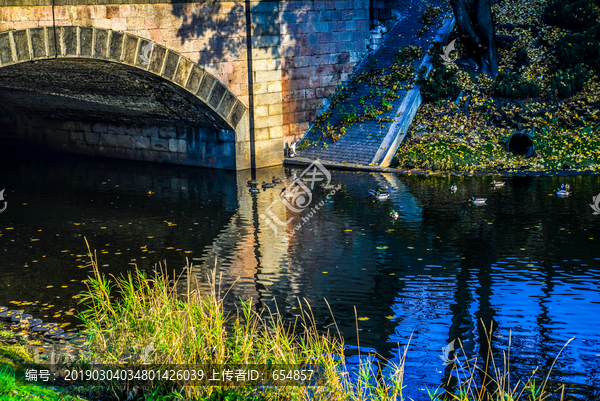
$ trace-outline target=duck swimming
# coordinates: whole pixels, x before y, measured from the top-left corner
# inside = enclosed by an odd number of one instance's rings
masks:
[[[260,182],[256,179],[250,179],[250,177],[247,181],[247,183],[249,186],[258,185],[259,183]]]
[[[390,218],[390,219],[394,220],[398,219],[399,215],[399,213],[394,210],[393,209],[389,216]]]
[[[497,181],[493,180],[495,181],[492,181],[491,185],[493,186],[491,187],[497,188],[504,187],[505,183],[503,182]]]
[[[556,194],[557,196],[561,197],[565,197],[570,195],[572,193],[564,189],[557,189]]]
[[[389,194],[385,194],[378,192],[377,192],[373,195],[379,200],[385,200],[389,198]]]
[[[457,186],[455,185],[451,185],[450,187],[450,191],[454,193],[455,192],[457,191]]]
[[[260,189],[254,186],[253,185],[250,189],[249,187],[249,192],[252,194],[256,194],[260,193]]]
[[[263,189],[272,188],[276,186],[276,184],[274,183],[267,183],[264,181],[263,180],[262,187]]]
[[[469,201],[471,204],[476,205],[484,205],[486,202],[487,198],[476,198],[472,197]]]

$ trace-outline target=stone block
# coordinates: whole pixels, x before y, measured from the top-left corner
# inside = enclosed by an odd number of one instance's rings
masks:
[[[259,168],[273,166],[282,164],[284,156],[283,153],[284,146],[283,142],[283,138],[276,138],[256,142],[255,148],[256,154],[256,167]]]
[[[0,34],[0,60],[2,63],[2,65],[8,65],[14,63],[12,53],[12,49],[11,49],[9,33],[8,32]]]
[[[95,132],[89,132],[85,134],[85,139],[88,145],[99,145],[100,141],[100,134]]]
[[[146,137],[153,137],[158,138],[158,131],[159,133],[158,127],[154,126],[146,126],[142,127],[142,135]]]
[[[240,100],[237,100],[236,104],[233,108],[232,112],[229,118],[229,121],[231,125],[235,128],[237,128],[240,121],[246,112],[247,108]]]
[[[78,27],[74,26],[63,26],[61,30],[61,37],[60,41],[62,44],[62,54],[65,56],[77,56],[78,52]]]
[[[72,143],[79,144],[83,144],[85,143],[84,136],[84,132],[80,131],[71,131],[69,132],[70,138],[70,142]]]
[[[282,138],[283,136],[283,130],[281,124],[280,126],[270,127],[269,130],[269,136],[271,139],[278,138]]]
[[[13,38],[15,43],[17,60],[20,61],[29,60],[30,56],[28,40],[28,35],[26,29],[21,31],[17,31],[13,33]]]
[[[255,96],[254,99],[255,103],[254,104],[258,106],[263,105],[267,105],[279,103],[281,102],[281,93],[271,93],[267,94],[263,94]]]
[[[123,62],[130,65],[134,65],[137,57],[137,52],[138,38],[131,35],[126,34],[124,41],[124,47]]]
[[[132,138],[132,147],[136,149],[140,149],[145,150],[150,149],[150,138],[142,136],[135,136],[133,137]]]
[[[117,135],[110,134],[106,133],[107,134],[100,134],[100,144],[101,146],[110,147],[116,147],[116,139]]]
[[[108,31],[100,29],[94,29],[95,42],[94,43],[93,53],[95,58],[106,59],[107,55]]]
[[[157,151],[164,151],[168,150],[168,140],[154,137],[152,138],[151,139],[151,149]]]
[[[214,83],[214,85],[207,103],[215,109],[218,107],[220,102],[224,95],[227,90],[225,86],[223,85],[218,81]]]
[[[236,98],[230,91],[226,91],[222,99],[220,104],[217,109],[217,112],[226,119],[228,118],[235,103],[237,99]]]
[[[254,72],[255,82],[258,83],[280,82],[282,78],[281,70],[276,70],[272,71],[256,71]]]
[[[132,137],[128,135],[117,135],[116,138],[116,143],[117,147],[125,148],[129,149],[133,147],[133,137]]]
[[[110,41],[109,48],[109,58],[113,60],[120,61],[122,52],[124,34],[119,32],[111,31]]]
[[[92,28],[88,27],[80,27],[80,56],[87,57],[92,57],[93,32]]]
[[[255,127],[255,141],[259,141],[268,140],[270,136],[269,128],[261,128]]]
[[[174,52],[169,50],[167,53],[164,69],[162,76],[170,80],[172,80],[176,71],[179,61],[180,56]]]
[[[181,57],[179,61],[179,64],[175,73],[173,80],[176,83],[182,86],[185,86],[189,75],[192,68],[193,63],[189,60],[187,58]]]
[[[96,123],[91,127],[91,131],[99,133],[104,133],[108,132],[108,128],[106,124],[104,123]]]
[[[197,92],[205,72],[198,65],[194,64],[191,71],[186,87],[190,92],[195,94]]]
[[[152,60],[150,63],[149,70],[157,74],[161,73],[164,60],[165,60],[166,52],[167,51],[165,47],[154,44],[152,52]]]
[[[187,144],[185,140],[179,139],[169,139],[169,151],[171,152],[186,153],[187,151]]]
[[[216,80],[211,74],[207,73],[205,73],[197,94],[201,99],[207,102],[210,94],[212,90],[212,88],[216,82]]]
[[[124,135],[125,133],[125,127],[122,125],[117,125],[109,124],[107,127],[107,132],[113,134],[120,135]]]
[[[33,58],[39,58],[46,57],[46,48],[44,28],[34,28],[30,29],[30,33],[32,49],[33,53]]]
[[[160,127],[158,136],[159,138],[170,139],[175,139],[177,136],[177,131],[176,127]]]

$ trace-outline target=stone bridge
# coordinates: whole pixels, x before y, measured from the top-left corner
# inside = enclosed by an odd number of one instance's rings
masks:
[[[0,139],[3,143],[62,152],[238,170],[282,164],[284,146],[305,133],[323,105],[323,100],[334,93],[337,85],[345,81],[367,51],[371,39],[370,28],[377,19],[392,24],[391,0],[226,1],[212,0],[190,2],[159,0],[0,0]]]

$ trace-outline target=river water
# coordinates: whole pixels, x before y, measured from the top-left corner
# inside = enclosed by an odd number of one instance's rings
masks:
[[[249,195],[245,181],[251,174],[95,158],[0,151],[0,190],[4,189],[7,208],[0,216],[0,305],[19,307],[46,321],[76,324],[75,314],[83,308],[73,296],[87,289],[82,281],[88,277],[85,238],[97,253],[102,272],[119,276],[136,266],[150,273],[163,260],[169,269],[180,273],[187,260],[193,263],[196,277],[202,283],[215,263],[226,287],[233,284],[227,299],[231,307],[241,298],[253,298],[257,309],[278,307],[288,320],[298,314],[298,299],[309,301],[320,328],[334,330],[325,298],[329,303],[350,351],[358,344],[396,362],[409,340],[405,378],[405,395],[415,400],[428,399],[426,389],[434,389],[449,380],[450,368],[439,355],[449,342],[460,339],[465,357],[484,357],[487,345],[483,327],[494,321],[492,347],[498,357],[511,346],[511,370],[516,377],[525,377],[538,366],[545,373],[565,343],[574,337],[556,362],[551,378],[567,384],[566,393],[577,399],[600,399],[600,215],[594,215],[590,203],[600,191],[600,176],[509,177],[505,188],[491,189],[491,177],[412,176],[331,170],[331,180],[342,188],[327,199],[330,190],[313,189],[311,206],[296,214],[277,199],[283,184],[255,195]],[[286,176],[289,182],[303,170],[277,167],[256,171],[259,181]],[[368,196],[367,189],[387,186],[392,198],[377,203]],[[562,199],[550,194],[563,182],[570,183],[574,196]],[[468,206],[469,196],[489,198],[485,207]],[[266,222],[267,210],[287,225]],[[401,214],[393,224],[388,216],[393,209]],[[452,182],[460,188],[454,195],[447,190]]]

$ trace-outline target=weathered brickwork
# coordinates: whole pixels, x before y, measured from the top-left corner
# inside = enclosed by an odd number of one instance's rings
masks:
[[[13,127],[6,132],[11,133],[2,139],[5,144],[22,144],[32,148],[75,154],[164,163],[198,166],[232,170],[236,170],[236,150],[235,135],[233,131],[171,126],[147,126],[118,123],[105,123],[49,119],[45,118],[28,118],[20,117],[8,123]],[[7,122],[3,121],[3,128],[7,127]]]
[[[253,124],[257,151],[263,148],[261,166],[278,164],[282,161],[284,144],[300,138],[309,128],[326,98],[333,94],[337,85],[345,81],[367,51],[371,17],[383,13],[390,0],[375,0],[376,9],[369,9],[369,2],[361,0],[324,0],[250,1],[251,21],[252,72],[248,73],[247,27],[245,1],[162,2],[157,1],[103,0],[0,0],[0,32],[12,32],[10,37],[0,35],[0,53],[3,39],[13,53],[0,55],[0,60],[18,61],[54,56],[53,36],[55,26],[59,36],[56,49],[64,57],[85,57],[115,60],[115,53],[121,56],[120,62],[138,67],[142,48],[151,41],[155,43],[151,57],[156,56],[147,69],[187,89],[206,101],[218,114],[229,113],[228,118],[242,119],[242,106],[249,107],[251,94],[253,103]],[[78,27],[73,31],[63,29],[68,26]],[[45,29],[22,31],[28,27]],[[241,106],[234,105],[239,99]]]

